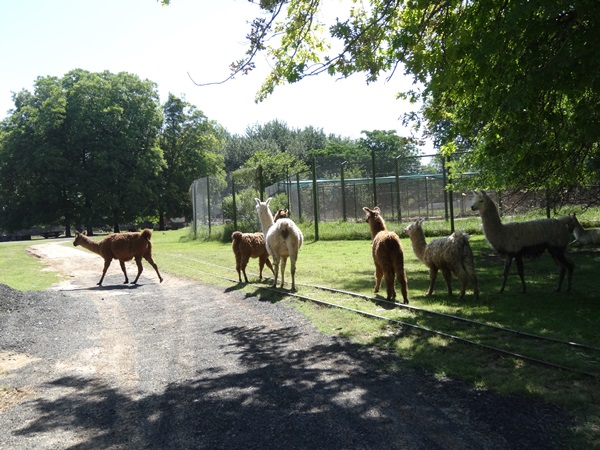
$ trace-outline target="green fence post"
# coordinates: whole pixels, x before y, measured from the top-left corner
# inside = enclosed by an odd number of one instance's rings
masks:
[[[344,167],[347,163],[347,161],[343,161],[341,165],[341,187],[342,201],[342,205],[343,221],[347,223],[347,214],[346,205],[345,188]]]
[[[236,200],[235,185],[233,173],[231,173],[232,191],[232,199],[233,215],[234,229],[238,231],[237,220],[237,213]]]
[[[319,241],[319,221],[318,198],[317,180],[316,175],[316,157],[313,157],[313,168],[312,172],[313,190],[313,208],[314,212],[315,232],[315,241]]]
[[[302,219],[302,215],[301,200],[301,195],[300,182],[299,173],[297,173],[296,176],[297,189],[298,203],[298,219],[301,223]]]

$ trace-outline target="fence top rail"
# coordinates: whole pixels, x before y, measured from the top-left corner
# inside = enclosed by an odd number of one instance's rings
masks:
[[[404,180],[435,179],[442,179],[444,174],[438,173],[432,174],[421,174],[399,175],[397,179]],[[306,187],[311,187],[314,181],[309,179],[305,180],[298,180],[290,179],[289,181],[285,180],[281,180],[276,184]],[[373,184],[373,178],[344,178],[344,183],[349,184],[355,184],[359,185],[364,184]],[[375,178],[377,184],[381,184],[396,183],[396,176],[384,176]],[[341,183],[341,178],[335,179],[317,179],[316,181],[317,185],[322,184],[333,183],[337,184]]]

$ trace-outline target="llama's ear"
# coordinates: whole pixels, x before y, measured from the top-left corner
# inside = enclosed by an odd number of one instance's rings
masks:
[[[80,234],[84,234],[82,235],[87,236],[87,230],[85,230]]]
[[[368,207],[364,207],[362,208],[366,213],[370,213],[372,212]]]
[[[267,206],[268,206],[270,202],[272,199],[270,196],[266,201],[267,202],[265,202]]]
[[[380,208],[377,206],[376,205],[373,209],[374,212],[381,213]]]
[[[260,203],[260,199],[256,198],[255,197],[255,201],[257,206],[260,205],[261,201]]]

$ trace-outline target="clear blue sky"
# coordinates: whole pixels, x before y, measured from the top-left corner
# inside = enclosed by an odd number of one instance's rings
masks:
[[[162,102],[170,92],[185,98],[232,133],[243,133],[248,126],[277,119],[286,122],[291,128],[318,127],[328,133],[357,138],[362,130],[396,130],[401,136],[411,133],[402,126],[400,116],[411,107],[406,103],[395,98],[396,93],[410,85],[410,81],[397,74],[391,81],[367,85],[361,74],[339,81],[327,75],[307,79],[293,85],[279,87],[271,97],[259,104],[254,104],[254,96],[268,70],[268,63],[261,58],[257,61],[263,69],[249,76],[240,76],[224,85],[197,87],[190,80],[188,73],[198,82],[216,81],[227,77],[229,64],[244,55],[247,22],[257,15],[258,8],[245,0],[172,0],[171,6],[163,7],[155,0],[21,0],[4,2],[0,8],[0,29],[2,68],[0,72],[0,119],[13,107],[10,93],[31,88],[36,77],[50,75],[60,77],[72,69],[80,68],[91,71],[129,72],[157,83]]]

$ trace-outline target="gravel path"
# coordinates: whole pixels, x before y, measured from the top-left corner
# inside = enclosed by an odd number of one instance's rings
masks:
[[[570,425],[568,415],[554,406],[522,398],[503,397],[450,380],[440,380],[424,372],[406,369],[392,373],[385,368],[402,363],[392,356],[366,350],[344,340],[318,333],[302,315],[284,305],[265,302],[233,286],[227,289],[188,282],[165,274],[165,282],[159,285],[154,272],[147,264],[138,286],[122,285],[122,273],[115,262],[108,271],[104,287],[96,287],[103,261],[96,255],[53,242],[30,247],[32,252],[69,278],[52,289],[40,292],[18,292],[0,284],[0,449],[117,449],[124,448],[165,449],[188,448],[267,449],[472,449],[565,448],[559,433]]]

